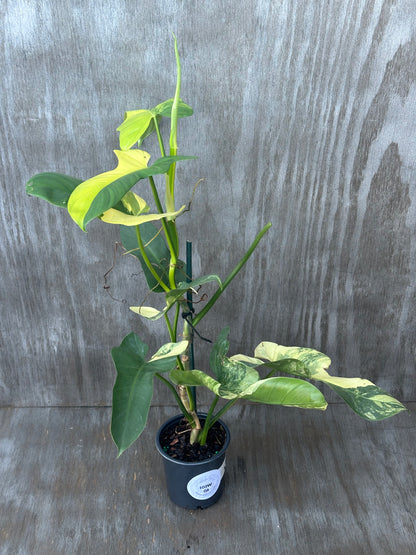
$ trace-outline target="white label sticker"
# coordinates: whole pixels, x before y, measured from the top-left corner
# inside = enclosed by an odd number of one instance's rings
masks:
[[[212,497],[217,491],[225,471],[225,459],[220,468],[209,471],[198,475],[194,477],[188,482],[187,487],[188,492],[194,499],[203,500]]]

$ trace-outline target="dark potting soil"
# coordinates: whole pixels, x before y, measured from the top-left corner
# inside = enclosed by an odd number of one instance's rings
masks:
[[[206,444],[202,446],[196,443],[192,444],[189,443],[191,429],[189,424],[186,419],[182,419],[179,423],[174,423],[164,429],[160,436],[160,443],[165,453],[175,459],[187,462],[198,462],[214,457],[222,448],[226,439],[226,432],[220,423],[216,422],[208,432]],[[202,426],[204,421],[200,419]]]

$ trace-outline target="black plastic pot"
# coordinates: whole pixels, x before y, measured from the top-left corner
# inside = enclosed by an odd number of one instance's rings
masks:
[[[214,456],[203,461],[193,462],[186,462],[175,459],[166,454],[160,442],[160,437],[165,428],[174,423],[179,423],[184,415],[178,415],[165,422],[158,431],[156,438],[156,447],[163,459],[167,488],[170,499],[179,506],[188,509],[206,508],[216,503],[222,494],[224,486],[225,456],[230,440],[229,428],[219,419],[218,421],[226,432],[226,440],[221,450]],[[204,420],[204,414],[198,414]]]

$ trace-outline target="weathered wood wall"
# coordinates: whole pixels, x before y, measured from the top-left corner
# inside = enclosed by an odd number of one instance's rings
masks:
[[[0,403],[7,405],[90,405],[110,403],[114,371],[108,350],[133,329],[155,347],[160,331],[158,323],[146,324],[128,310],[130,304],[140,304],[145,294],[134,262],[119,257],[109,282],[114,300],[103,290],[104,274],[111,266],[117,230],[96,222],[83,234],[64,212],[25,195],[24,184],[32,174],[42,171],[58,171],[85,178],[115,166],[112,150],[118,146],[117,128],[126,109],[151,107],[173,95],[175,80],[171,30],[178,36],[183,64],[183,99],[195,109],[195,117],[184,121],[179,138],[182,153],[200,157],[179,169],[181,200],[187,201],[198,178],[206,178],[195,194],[192,211],[179,221],[186,237],[193,240],[195,273],[217,272],[224,278],[263,225],[271,220],[273,227],[237,283],[224,294],[215,317],[204,319],[203,334],[213,339],[225,323],[232,325],[232,349],[250,354],[261,339],[312,346],[327,352],[333,359],[334,370],[351,376],[361,373],[406,401],[415,399],[416,273],[416,141],[416,72],[415,3],[409,0],[316,0],[179,2],[173,0],[105,2],[5,0],[0,12],[2,45],[0,51],[2,88],[1,115],[1,350]]]

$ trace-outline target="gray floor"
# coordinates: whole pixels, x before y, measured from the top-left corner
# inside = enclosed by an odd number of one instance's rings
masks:
[[[148,429],[136,445],[118,460],[109,433],[110,408],[0,408],[0,478],[2,490],[0,514],[0,554],[149,554],[332,554],[414,555],[416,551],[416,416],[414,403],[408,405],[412,411],[381,423],[369,423],[361,420],[342,405],[331,405],[325,413],[257,406],[235,406],[225,419],[233,435],[227,457],[226,489],[220,502],[205,511],[188,511],[172,505],[165,493],[161,462],[154,448],[154,435],[159,425],[176,411],[172,408],[151,408]]]

